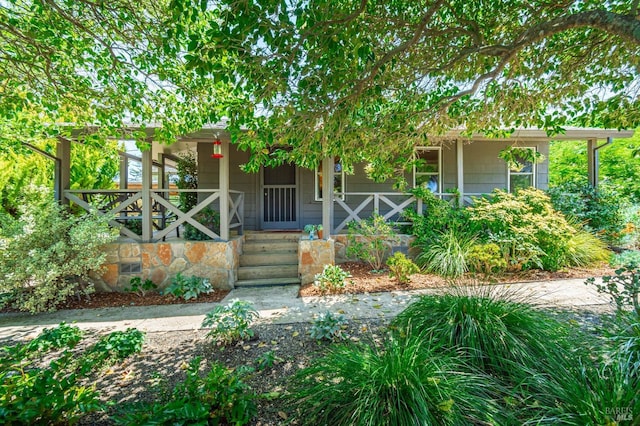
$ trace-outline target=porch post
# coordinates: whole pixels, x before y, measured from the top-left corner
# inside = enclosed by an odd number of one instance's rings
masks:
[[[119,156],[120,161],[119,168],[119,189],[126,189],[128,185],[128,166],[129,160],[128,156],[121,154]]]
[[[322,222],[324,238],[328,240],[331,236],[333,229],[334,203],[334,169],[335,171],[334,157],[324,157],[322,164]]]
[[[464,206],[464,186],[463,147],[464,142],[460,138],[456,142],[456,150],[457,172],[457,187],[459,194],[459,198],[458,202],[460,207]]]
[[[222,240],[227,241],[229,240],[229,189],[230,185],[229,180],[229,143],[223,142],[221,146],[222,154],[222,158],[219,159],[219,188],[220,194],[219,198],[220,206],[220,236]]]
[[[70,178],[71,156],[71,141],[65,138],[59,137],[56,146],[56,157],[60,160],[59,171],[56,170],[56,174],[55,191],[60,202],[67,205],[69,202],[64,195],[64,191],[70,189]]]
[[[142,151],[142,232],[142,240],[145,242],[152,242],[152,207],[151,192],[150,190],[152,186],[152,150],[150,145],[147,149]]]
[[[588,181],[594,188],[597,184],[596,161],[595,155],[596,153],[597,140],[593,139],[587,140],[587,153],[588,177]]]

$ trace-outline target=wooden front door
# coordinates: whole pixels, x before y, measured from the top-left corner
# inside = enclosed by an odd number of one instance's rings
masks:
[[[283,164],[283,165],[271,168],[267,167],[263,168],[261,189],[262,193],[262,206],[261,225],[262,229],[299,229],[298,211],[297,169],[295,165]]]

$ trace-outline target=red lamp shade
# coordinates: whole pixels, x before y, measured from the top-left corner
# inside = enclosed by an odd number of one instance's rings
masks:
[[[222,144],[220,140],[216,139],[213,143],[213,153],[210,157],[217,159],[223,158],[222,149]]]

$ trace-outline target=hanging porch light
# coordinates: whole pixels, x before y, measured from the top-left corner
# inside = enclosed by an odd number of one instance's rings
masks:
[[[213,143],[213,153],[210,157],[217,159],[223,158],[222,149],[222,144],[220,140],[216,138],[216,139]]]

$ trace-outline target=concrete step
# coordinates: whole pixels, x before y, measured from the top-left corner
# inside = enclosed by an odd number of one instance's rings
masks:
[[[241,280],[236,282],[235,287],[261,287],[282,286],[286,286],[294,284],[300,284],[301,282],[299,278],[270,278],[266,279],[261,279]]]
[[[297,241],[291,241],[283,240],[285,241],[273,240],[254,240],[243,243],[243,253],[270,252],[282,252],[286,251],[293,252],[297,253],[298,247]]]
[[[246,252],[240,256],[240,267],[249,266],[274,265],[298,265],[298,259],[297,252],[293,250],[276,250],[274,251],[260,251]]]
[[[269,278],[279,279],[280,278],[298,278],[298,264],[294,265],[281,265],[259,266],[242,266],[238,268],[238,280],[262,279]]]
[[[261,241],[268,240],[289,241],[293,241],[297,242],[300,238],[302,234],[302,231],[296,231],[292,232],[245,232],[245,242],[260,240]]]

